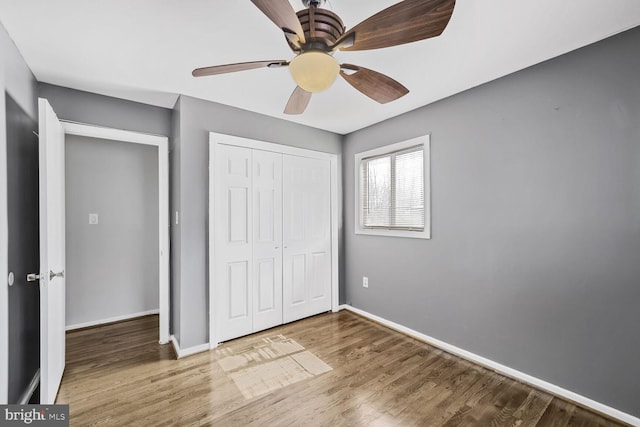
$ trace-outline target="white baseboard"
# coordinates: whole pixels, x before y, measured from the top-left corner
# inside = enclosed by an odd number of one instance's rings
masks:
[[[350,311],[402,333],[440,349],[508,377],[524,383],[602,414],[635,426],[640,426],[640,418],[631,415],[545,381],[465,350],[421,333],[404,326],[348,305],[341,305],[339,309]]]
[[[173,346],[178,359],[179,359],[195,354],[211,350],[209,343],[202,344],[197,346],[190,347],[185,349],[181,349],[179,344],[177,340],[174,335],[171,335],[170,339]]]
[[[98,320],[78,324],[70,325],[66,325],[66,331],[70,331],[83,328],[101,325],[116,322],[132,319],[149,315],[159,314],[159,309],[155,309],[147,311],[136,313]]]

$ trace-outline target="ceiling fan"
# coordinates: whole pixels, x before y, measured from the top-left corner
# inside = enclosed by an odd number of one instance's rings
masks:
[[[401,84],[385,75],[363,67],[345,63],[340,65],[332,55],[337,50],[346,51],[368,50],[394,46],[439,36],[445,29],[452,15],[456,0],[404,0],[379,12],[347,31],[338,15],[321,7],[327,0],[301,0],[306,8],[296,13],[288,0],[250,0],[283,31],[288,45],[296,55],[292,60],[267,60],[214,66],[195,69],[192,73],[194,77],[208,76],[260,68],[288,67],[297,85],[284,110],[285,114],[300,114],[304,112],[313,92],[320,92],[330,87],[339,74],[356,89],[372,99],[382,104],[393,101],[407,94],[409,90]]]

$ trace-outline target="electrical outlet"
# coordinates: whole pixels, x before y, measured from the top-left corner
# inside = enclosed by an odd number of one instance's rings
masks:
[[[364,288],[368,288],[369,286],[368,277],[364,276],[363,275],[362,284]]]

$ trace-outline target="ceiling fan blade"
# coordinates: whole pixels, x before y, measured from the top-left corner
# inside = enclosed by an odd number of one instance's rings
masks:
[[[384,104],[395,100],[407,94],[409,90],[401,84],[388,76],[372,70],[350,64],[342,64],[340,73],[343,78],[357,90],[379,103]],[[356,72],[351,74],[346,73],[341,69],[351,70]]]
[[[404,44],[438,36],[444,31],[452,15],[456,0],[404,0],[372,16],[348,31],[337,40],[333,48],[348,51],[366,50],[382,48]]]
[[[285,114],[293,115],[297,115],[302,114],[305,110],[311,98],[312,94],[311,92],[308,92],[301,88],[302,87],[297,86],[289,99],[284,111]]]
[[[198,77],[222,74],[267,67],[283,66],[288,64],[286,60],[272,60],[268,61],[259,61],[239,63],[205,67],[196,69],[192,72],[193,77]]]
[[[257,7],[272,21],[283,31],[296,34],[301,44],[306,43],[303,29],[297,16],[295,11],[288,0],[251,0],[253,4]]]

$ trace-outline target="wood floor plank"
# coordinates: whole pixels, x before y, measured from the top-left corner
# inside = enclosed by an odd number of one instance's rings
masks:
[[[295,425],[308,426],[521,426],[618,426],[622,425],[545,393],[504,377],[349,312],[341,312],[321,315],[221,344],[218,349],[177,360],[171,347],[157,344],[158,316],[152,316],[95,328],[72,331],[67,334],[67,365],[57,402],[70,404],[71,425],[88,426],[166,425],[263,426]],[[280,335],[292,340],[329,366],[331,370],[298,382],[291,383],[273,391],[247,399],[218,361],[229,355],[271,354],[251,351]],[[283,353],[268,357],[290,357]],[[263,362],[255,358],[252,366]]]

